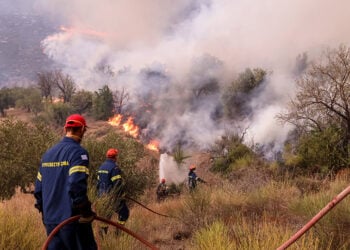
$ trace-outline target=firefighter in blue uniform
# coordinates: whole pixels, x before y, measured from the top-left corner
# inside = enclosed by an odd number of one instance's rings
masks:
[[[105,207],[100,206],[99,210],[105,210],[103,211],[99,211],[99,214],[103,213],[108,218],[112,218],[113,211],[118,213],[118,223],[124,225],[129,217],[129,209],[126,203],[125,194],[123,184],[122,172],[117,163],[117,158],[119,153],[117,149],[111,147],[106,153],[106,159],[103,163],[98,170],[98,177],[97,190],[100,200],[107,197],[107,201],[112,201],[108,204],[104,203]],[[107,233],[108,227],[105,225],[100,228],[100,234]]]
[[[165,182],[166,182],[165,178],[162,178],[159,184],[158,185],[156,192],[157,196],[157,201],[159,202],[165,200],[169,193],[168,187],[167,186]]]
[[[196,188],[197,184],[197,180],[199,182],[206,183],[203,179],[199,178],[195,172],[196,168],[197,167],[193,164],[189,166],[188,181],[188,186],[190,191],[192,191]]]
[[[79,145],[87,128],[85,118],[78,114],[73,114],[67,118],[64,128],[65,134],[64,138],[58,143],[49,149],[42,157],[41,162],[35,183],[35,189],[34,194],[36,201],[35,207],[42,213],[43,222],[46,228],[47,235],[49,235],[56,226],[64,220],[76,215],[81,215],[79,221],[64,226],[53,238],[49,244],[48,249],[97,249],[91,223],[96,215],[91,209],[91,203],[87,195],[87,181],[89,173],[89,159],[88,152]]]

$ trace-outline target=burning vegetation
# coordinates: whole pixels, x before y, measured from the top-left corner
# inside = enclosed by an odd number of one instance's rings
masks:
[[[117,127],[122,130],[129,135],[136,139],[139,139],[140,135],[140,128],[134,122],[134,118],[130,116],[127,118],[125,122],[123,122],[123,115],[119,114],[117,114],[112,117],[108,119],[108,123],[113,126]],[[150,150],[159,152],[159,146],[160,142],[154,139],[149,141],[149,143],[145,146]]]

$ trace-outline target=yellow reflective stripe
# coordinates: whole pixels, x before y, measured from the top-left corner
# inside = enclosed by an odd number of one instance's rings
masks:
[[[98,173],[108,174],[108,171],[106,170],[98,170]]]
[[[42,179],[41,173],[39,172],[38,171],[37,178],[40,182]]]
[[[117,176],[113,176],[111,179],[112,182],[116,180],[121,178],[121,175],[115,175]]]
[[[120,224],[123,225],[127,222],[119,220],[117,221],[119,225]]]
[[[69,171],[69,175],[70,175],[77,172],[82,172],[87,174],[88,176],[89,174],[89,169],[85,166],[73,166],[75,167],[71,167]]]

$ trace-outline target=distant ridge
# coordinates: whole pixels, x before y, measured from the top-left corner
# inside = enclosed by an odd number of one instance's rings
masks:
[[[35,80],[37,73],[45,70],[49,70],[54,64],[41,50],[40,43],[47,35],[52,34],[55,30],[54,25],[41,17],[36,15],[30,14],[9,13],[3,14],[3,12],[0,16],[0,87],[18,85],[24,85],[28,82]]]

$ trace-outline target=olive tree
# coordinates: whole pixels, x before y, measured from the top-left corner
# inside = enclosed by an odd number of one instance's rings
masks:
[[[9,108],[14,106],[15,105],[15,101],[12,93],[12,89],[6,88],[7,87],[0,89],[0,116],[6,116],[6,114],[5,110]]]
[[[1,143],[0,158],[0,200],[9,199],[14,195],[17,187],[20,187],[23,191],[34,182],[36,177],[41,157],[48,147],[52,145],[58,138],[52,131],[42,124],[37,124],[33,126],[21,121],[10,119],[5,119],[0,124],[0,139]]]
[[[73,95],[71,100],[72,112],[82,114],[80,113],[88,112],[91,110],[92,106],[93,93],[89,91],[84,90],[80,90]]]
[[[336,49],[327,49],[319,60],[311,63],[309,67],[301,77],[296,81],[297,91],[295,97],[290,100],[288,107],[285,113],[279,115],[278,118],[285,122],[293,123],[299,131],[303,134],[315,131],[322,132],[330,128],[334,131],[333,135],[340,139],[335,144],[341,145],[340,149],[342,152],[343,163],[345,166],[349,155],[348,151],[350,139],[350,49],[342,44]],[[339,133],[335,136],[334,133]]]
[[[20,88],[20,92],[19,94],[16,98],[16,107],[22,108],[28,112],[32,112],[36,115],[41,111],[43,110],[42,97],[41,99],[40,91],[35,87],[30,87],[26,88]]]

